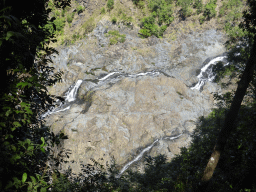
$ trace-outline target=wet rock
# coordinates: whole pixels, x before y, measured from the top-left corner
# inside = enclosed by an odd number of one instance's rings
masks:
[[[62,166],[65,170],[69,165],[78,173],[80,169],[80,162],[89,163],[90,158],[98,159],[103,157],[105,162],[110,162],[114,156],[117,164],[122,165],[132,159],[142,149],[159,138],[159,142],[150,150],[151,155],[165,154],[170,159],[179,152],[180,147],[190,145],[190,135],[195,127],[196,118],[206,115],[212,110],[214,101],[211,92],[221,91],[217,84],[207,83],[202,92],[188,88],[197,82],[197,76],[206,59],[219,55],[225,52],[224,44],[225,36],[215,30],[210,30],[202,32],[192,32],[188,34],[181,34],[176,40],[171,42],[153,37],[146,39],[139,38],[136,31],[124,26],[119,28],[103,20],[97,26],[87,39],[72,46],[59,48],[59,55],[53,58],[53,65],[57,71],[62,70],[64,74],[63,81],[49,88],[50,93],[56,95],[62,95],[79,79],[84,80],[78,92],[77,100],[72,104],[70,109],[47,117],[46,122],[56,134],[63,130],[69,139],[64,142],[63,147],[72,150],[69,160],[74,162]],[[118,30],[120,34],[126,34],[126,42],[109,45],[109,37],[104,36],[108,30]],[[138,76],[134,74],[157,71],[156,75]],[[165,138],[172,135],[182,134],[182,136],[174,140]],[[99,80],[112,72],[117,72],[105,80]]]

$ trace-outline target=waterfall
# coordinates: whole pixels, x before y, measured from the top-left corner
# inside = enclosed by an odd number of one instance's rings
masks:
[[[83,81],[82,80],[78,80],[75,85],[71,90],[67,92],[65,97],[65,101],[69,103],[70,102],[75,101],[77,92],[80,86]],[[60,103],[58,107],[54,108],[55,107],[52,107],[46,112],[42,115],[41,114],[40,119],[44,119],[46,117],[51,114],[60,112],[65,111],[69,109],[70,109],[70,105],[66,107],[63,109],[61,109],[63,104],[64,103]],[[58,103],[58,100],[57,101]]]
[[[156,139],[152,144],[141,151],[133,160],[129,162],[124,166],[116,177],[116,178],[120,178],[123,173],[135,162],[139,161],[143,156],[143,155],[151,149],[152,149],[152,148],[155,144],[157,142],[162,139],[168,139],[173,140],[178,138],[182,135],[184,134],[180,134],[177,136],[168,136],[160,139]]]
[[[211,81],[210,82],[214,80],[215,76],[215,75],[212,71],[212,66],[216,64],[220,61],[222,61],[226,58],[228,57],[226,56],[219,56],[221,57],[217,57],[213,59],[202,68],[200,73],[197,77],[199,80],[197,84],[193,87],[190,89],[195,89],[200,90],[207,81]],[[224,65],[224,66],[228,65],[228,63]]]
[[[136,158],[129,162],[122,168],[120,172],[116,177],[116,178],[120,178],[121,176],[124,172],[125,171],[130,167],[130,165],[137,161],[141,159],[145,152],[149,151],[155,144],[155,143],[159,141],[159,139],[156,140],[149,146],[142,150],[142,152],[138,153],[140,154],[136,156]]]
[[[75,85],[70,92],[67,93],[65,97],[67,98],[65,100],[69,102],[74,101],[75,101],[76,97],[75,99],[78,89],[80,86],[82,82],[82,80],[78,80]]]

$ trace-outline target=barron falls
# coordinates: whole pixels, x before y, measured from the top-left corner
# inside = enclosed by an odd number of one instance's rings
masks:
[[[51,94],[61,96],[66,101],[57,103],[55,107],[40,116],[45,119],[45,125],[50,127],[55,134],[63,133],[67,135],[68,139],[64,140],[61,147],[70,150],[69,163],[63,164],[62,169],[72,168],[74,172],[80,172],[80,164],[91,163],[91,158],[96,160],[103,159],[100,163],[111,163],[113,159],[120,169],[118,177],[131,166],[139,166],[144,155],[155,156],[161,154],[166,155],[169,160],[179,153],[180,148],[190,144],[190,136],[196,126],[198,117],[208,115],[214,106],[213,92],[222,93],[221,87],[213,82],[215,75],[212,71],[212,66],[221,61],[225,65],[229,64],[226,60],[226,50],[224,45],[226,38],[224,34],[213,29],[185,34],[180,33],[176,40],[170,41],[159,39],[153,36],[146,39],[138,38],[138,31],[122,26],[120,28],[108,21],[102,19],[86,39],[82,40],[71,46],[58,47],[59,55],[52,55],[52,65],[55,69],[65,72],[61,82],[48,89]],[[105,34],[111,30],[116,30],[126,35],[125,42],[113,45],[109,45],[109,38]]]

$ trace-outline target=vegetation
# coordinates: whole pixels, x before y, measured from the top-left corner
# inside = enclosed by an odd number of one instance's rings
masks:
[[[223,95],[215,94],[215,98],[218,102],[217,107],[208,117],[200,117],[197,127],[191,136],[193,141],[188,148],[182,148],[181,153],[168,163],[165,156],[151,157],[145,157],[145,172],[139,172],[129,170],[119,179],[114,176],[118,173],[114,163],[105,168],[94,161],[94,165],[83,165],[83,173],[79,175],[73,175],[71,170],[61,174],[58,170],[58,166],[63,160],[59,155],[53,154],[52,147],[59,144],[61,140],[66,138],[64,134],[54,135],[48,128],[43,126],[40,115],[53,105],[55,97],[48,94],[47,87],[61,80],[62,72],[53,73],[54,69],[47,66],[49,56],[57,51],[49,47],[49,43],[53,42],[56,35],[60,35],[64,33],[65,22],[72,23],[75,14],[64,8],[71,4],[68,0],[40,1],[28,1],[29,6],[25,4],[17,4],[12,0],[1,1],[0,20],[1,29],[0,34],[0,57],[2,81],[0,103],[0,166],[0,191],[7,191],[145,191],[214,191],[213,189],[220,191],[256,191],[256,183],[255,175],[256,153],[256,134],[255,130],[256,118],[256,81],[254,52],[250,52],[251,48],[255,43],[256,24],[255,19],[256,8],[255,1],[248,0],[249,8],[242,16],[246,19],[241,23],[243,0],[225,0],[220,7],[218,17],[228,21],[224,28],[229,36],[228,46],[232,48],[229,58],[231,62],[229,66],[224,67],[222,63],[218,63],[213,69],[217,74],[215,81],[219,81],[223,76],[232,74],[239,78],[242,72],[240,70],[246,67],[252,58],[254,69],[249,70],[251,78],[246,96],[247,97],[233,121],[233,130],[227,132],[225,144],[221,151],[219,161],[209,182],[203,190],[201,184],[207,163],[211,155],[215,150],[214,146],[232,103],[234,93],[229,92]],[[165,30],[173,22],[173,2],[179,6],[182,20],[195,14],[199,14],[201,24],[217,16],[216,7],[216,0],[211,0],[204,5],[201,0],[179,0],[175,1],[167,0],[149,0],[148,4],[141,0],[133,0],[134,4],[141,9],[147,6],[150,13],[141,20],[141,28],[140,33],[143,38],[151,36],[162,37]],[[121,34],[117,31],[108,31],[106,36],[110,37],[110,45],[125,42],[126,34]],[[95,26],[94,18],[90,18],[81,26],[85,34],[91,32]],[[121,21],[128,24],[132,22],[132,17],[128,17],[125,13],[120,12]],[[91,102],[93,93],[89,92],[83,99],[87,102]],[[114,9],[114,1],[108,0],[107,7],[109,11]],[[73,42],[81,38],[80,33],[75,33],[71,35]],[[85,9],[81,6],[77,6],[77,13],[81,13]],[[117,22],[117,18],[113,17],[113,22]],[[101,14],[106,12],[101,9]]]
[[[59,24],[63,22],[54,18],[50,19],[48,17],[51,10],[46,7],[49,1],[27,1],[26,4],[18,4],[14,1],[0,1],[1,12],[0,23],[1,27],[0,38],[0,61],[2,69],[1,73],[3,80],[3,85],[1,86],[0,109],[0,162],[1,166],[0,171],[0,191],[46,191],[51,185],[49,182],[52,171],[58,172],[57,167],[60,161],[55,159],[50,157],[52,145],[57,145],[59,142],[59,138],[52,134],[47,127],[43,127],[40,118],[40,114],[46,110],[52,105],[54,98],[48,94],[46,86],[50,86],[59,81],[62,73],[53,73],[53,69],[46,65],[49,61],[48,56],[57,51],[47,46],[53,40],[55,32],[49,27],[49,23],[60,32]],[[69,4],[69,1],[57,0],[53,2],[57,8],[63,8]],[[54,162],[56,160],[56,164],[52,163],[46,164],[50,159]],[[55,13],[60,16],[60,11]]]
[[[114,0],[108,0],[107,5],[108,11],[111,11],[114,7]]]
[[[83,6],[79,5],[78,5],[76,10],[77,10],[78,15],[79,14],[82,13],[85,9]]]
[[[169,24],[174,20],[174,17],[172,15],[172,7],[170,3],[172,2],[163,0],[165,1],[150,0],[148,6],[151,12],[152,12],[150,16],[146,17],[144,17],[141,21],[141,29],[139,32],[142,38],[143,37],[148,37],[153,35],[157,37],[162,37],[164,32]]]
[[[108,33],[104,35],[107,37],[111,36],[110,41],[110,45],[113,45],[118,43],[118,42],[122,43],[125,42],[126,35],[124,34],[120,34],[119,31],[114,30],[112,31],[108,31]]]

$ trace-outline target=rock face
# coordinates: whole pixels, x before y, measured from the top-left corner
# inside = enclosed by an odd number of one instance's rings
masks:
[[[59,49],[59,55],[54,60],[53,66],[58,70],[64,70],[63,82],[49,89],[51,94],[62,95],[79,79],[83,81],[78,91],[77,99],[69,103],[70,109],[49,115],[46,119],[46,123],[55,133],[64,132],[70,138],[64,141],[63,147],[72,150],[69,160],[75,162],[62,165],[65,170],[69,165],[75,172],[79,172],[81,162],[89,164],[90,158],[98,159],[103,158],[105,162],[115,159],[118,165],[123,165],[133,159],[144,148],[151,145],[156,139],[160,139],[150,151],[150,155],[164,154],[170,159],[179,152],[179,148],[188,145],[190,141],[190,135],[194,128],[198,117],[208,114],[213,107],[213,100],[210,90],[220,91],[216,84],[208,83],[203,93],[189,88],[197,82],[197,74],[207,58],[216,56],[225,52],[223,44],[225,42],[224,35],[213,30],[185,35],[180,34],[176,41],[170,42],[153,37],[146,39],[141,39],[137,37],[136,29],[132,30],[124,27],[117,28],[106,21],[102,21],[87,39],[74,46]],[[126,34],[126,42],[109,46],[109,38],[104,35],[109,30],[117,29],[122,34]],[[181,135],[173,141],[167,137]]]

